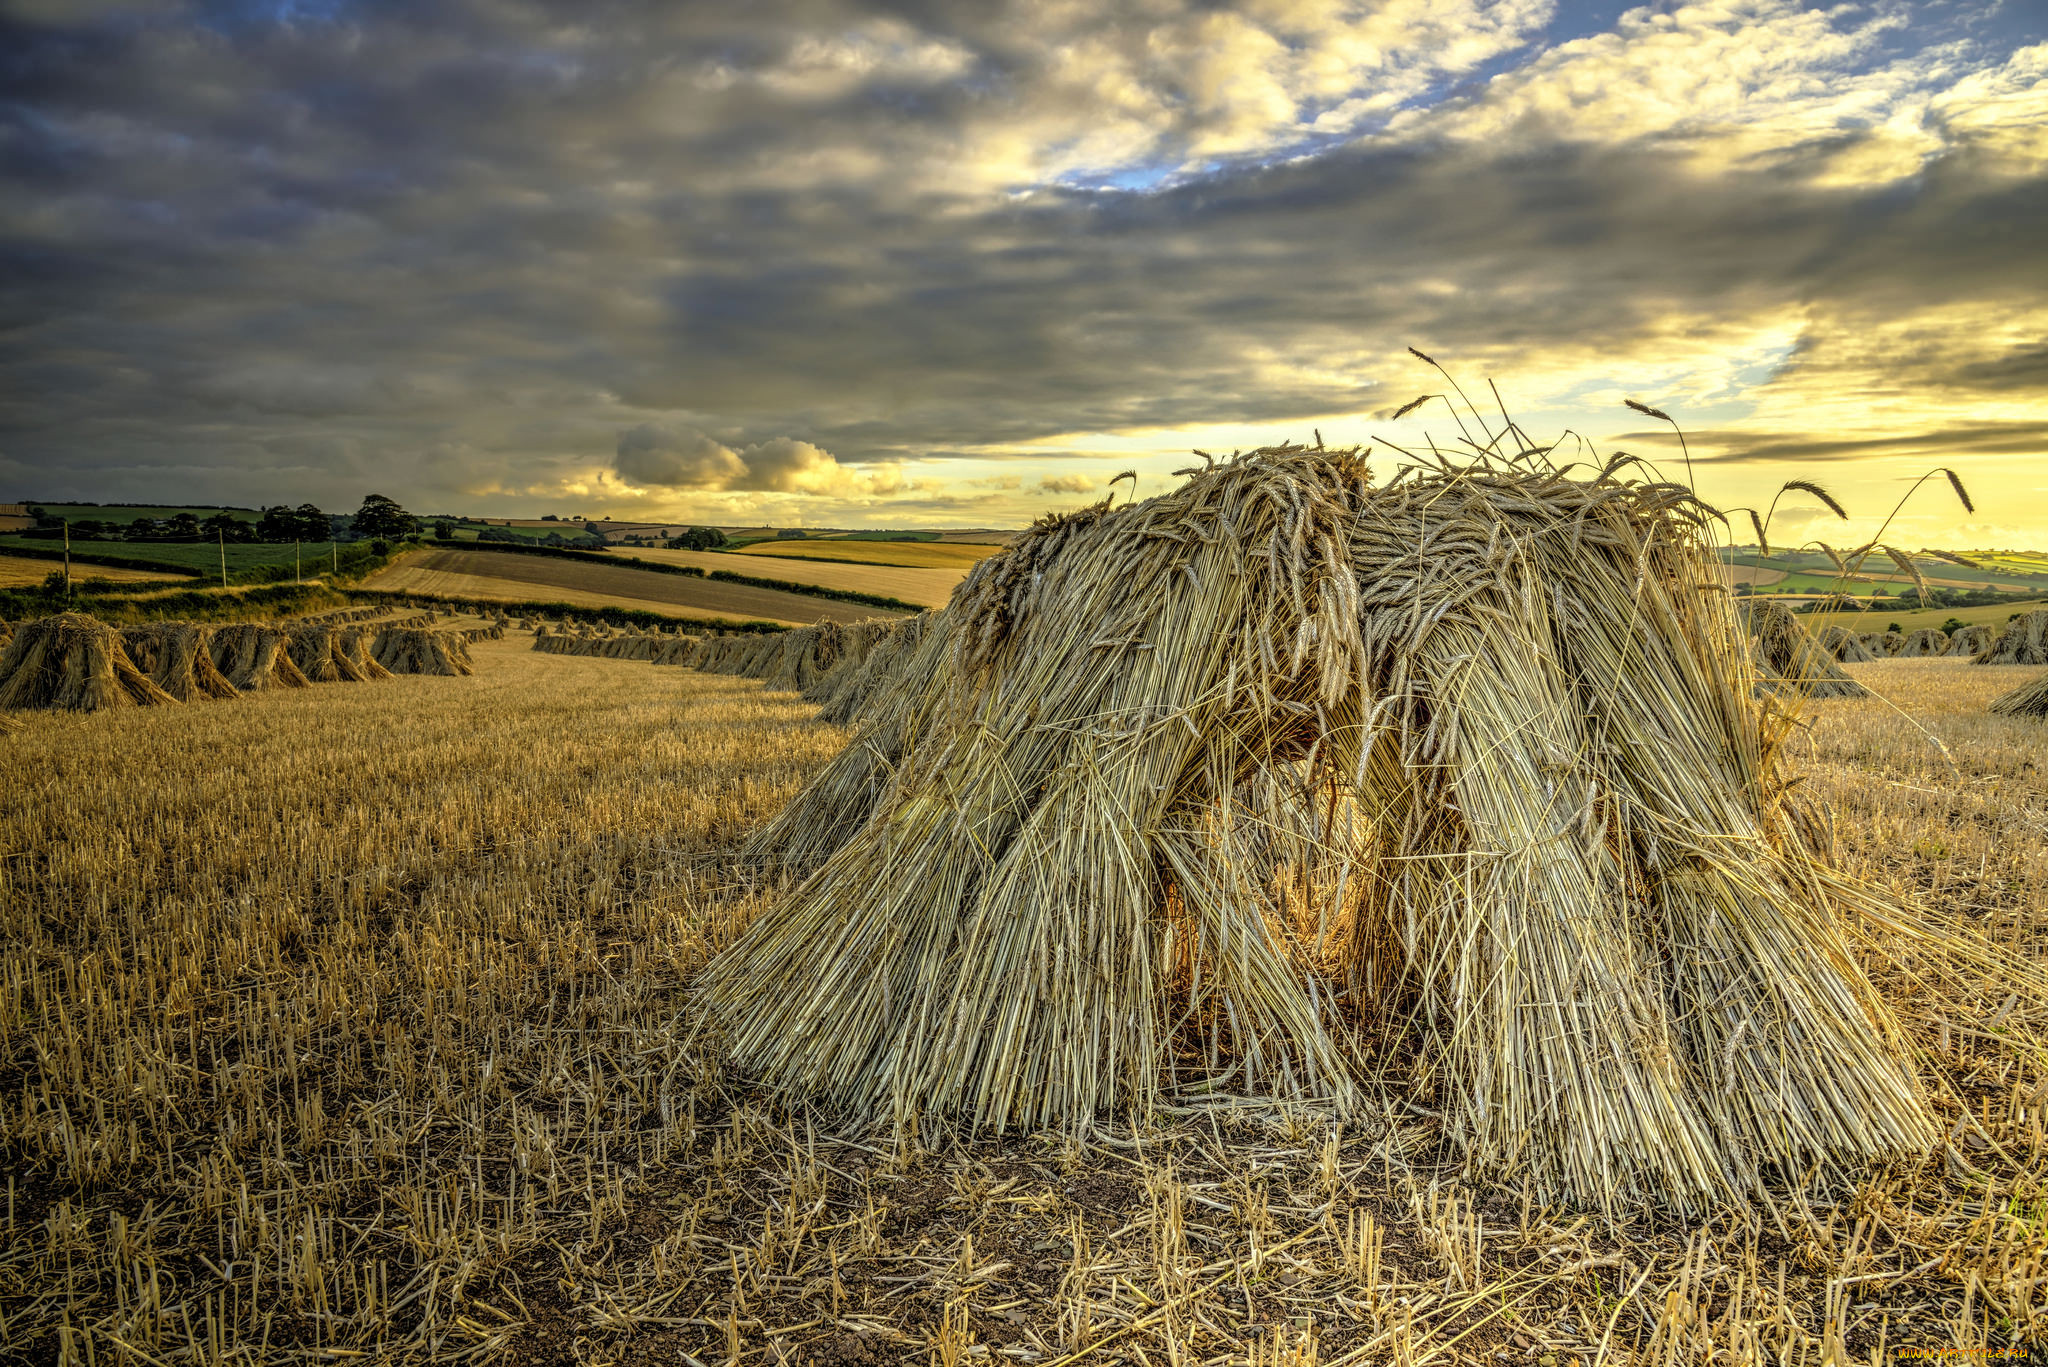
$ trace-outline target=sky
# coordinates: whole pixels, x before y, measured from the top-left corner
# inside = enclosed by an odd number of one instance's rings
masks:
[[[755,0],[751,3],[277,0],[232,4],[0,0],[0,499],[354,504],[374,490],[417,510],[812,526],[1007,527],[1097,498],[1127,469],[1141,497],[1168,489],[1195,448],[1221,453],[1290,440],[1369,445],[1382,478],[1410,451],[1452,446],[1505,409],[1561,461],[1632,452],[1687,478],[1672,428],[1623,406],[1631,398],[1668,412],[1685,434],[1698,493],[1722,508],[1765,503],[1787,478],[1822,482],[1852,513],[1846,525],[1798,493],[1779,505],[1773,542],[1870,536],[1920,473],[1951,465],[1976,497],[1969,514],[1937,479],[1911,499],[1886,539],[1915,546],[2048,548],[2048,2],[2033,0],[1820,5],[1774,0],[1626,5],[1559,0]],[[1450,387],[1408,348],[1431,355],[1479,405],[1404,404]]]

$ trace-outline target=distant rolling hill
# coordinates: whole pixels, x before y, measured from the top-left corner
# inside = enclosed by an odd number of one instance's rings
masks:
[[[580,605],[631,608],[709,622],[754,620],[806,626],[821,619],[848,622],[879,616],[901,616],[901,612],[796,593],[651,571],[625,563],[593,563],[572,559],[465,548],[422,550],[364,579],[364,588],[503,602],[556,601]]]
[[[1002,551],[1001,545],[906,541],[857,540],[849,538],[825,540],[774,540],[752,543],[735,553],[752,557],[914,568],[953,570],[963,574],[981,560]]]
[[[942,607],[979,555],[956,557],[953,563],[919,567],[893,563],[839,563],[836,559],[798,558],[756,553],[698,552],[617,545],[609,554],[713,571],[722,570],[839,590],[883,595],[929,607]],[[940,551],[992,552],[1000,547],[940,546],[929,543],[883,543],[847,540],[773,544],[827,547],[850,560],[868,548],[885,553]]]

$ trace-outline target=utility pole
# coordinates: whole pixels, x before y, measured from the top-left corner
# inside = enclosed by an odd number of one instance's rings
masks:
[[[330,540],[331,573],[338,576],[338,542]]]
[[[68,601],[72,596],[72,586],[69,533],[69,518],[63,520],[64,561],[63,561],[65,592]]]
[[[219,549],[221,576],[222,589],[228,588],[228,579],[224,546],[224,528],[217,527],[217,540]]]

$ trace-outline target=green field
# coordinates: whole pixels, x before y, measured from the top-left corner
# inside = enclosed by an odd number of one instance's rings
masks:
[[[1721,554],[1725,563],[1781,572],[1788,577],[1781,583],[1768,586],[1772,592],[1825,592],[1842,586],[1853,592],[1878,584],[1889,586],[1911,585],[1912,579],[1880,552],[1865,558],[1860,571],[1845,581],[1826,556],[1817,552],[1787,552],[1764,556],[1748,550],[1726,550]],[[1976,567],[1958,565],[1920,554],[1914,557],[1928,582],[1946,587],[1977,586],[2004,586],[2032,588],[2037,585],[2048,592],[2048,559],[2037,555],[1988,553],[1968,556],[1980,563]]]
[[[217,543],[153,541],[74,541],[74,552],[115,557],[125,561],[218,576],[223,550]],[[230,579],[246,571],[278,567],[290,568],[294,564],[295,548],[291,543],[230,543],[224,549]],[[331,565],[330,548],[334,543],[303,543],[295,551],[307,576],[325,572]],[[0,535],[0,551],[61,552],[61,542],[15,535]],[[339,546],[339,559],[343,565],[363,555],[368,543]]]

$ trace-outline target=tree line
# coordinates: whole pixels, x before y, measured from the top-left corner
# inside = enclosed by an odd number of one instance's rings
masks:
[[[368,539],[395,541],[418,535],[421,520],[384,495],[369,494],[354,514],[331,514],[310,503],[267,506],[254,521],[223,510],[203,518],[187,510],[164,518],[142,516],[123,523],[88,518],[66,519],[42,507],[30,506],[38,527],[29,535],[63,536],[67,522],[73,539],[160,542],[224,541],[231,544],[348,541]]]

